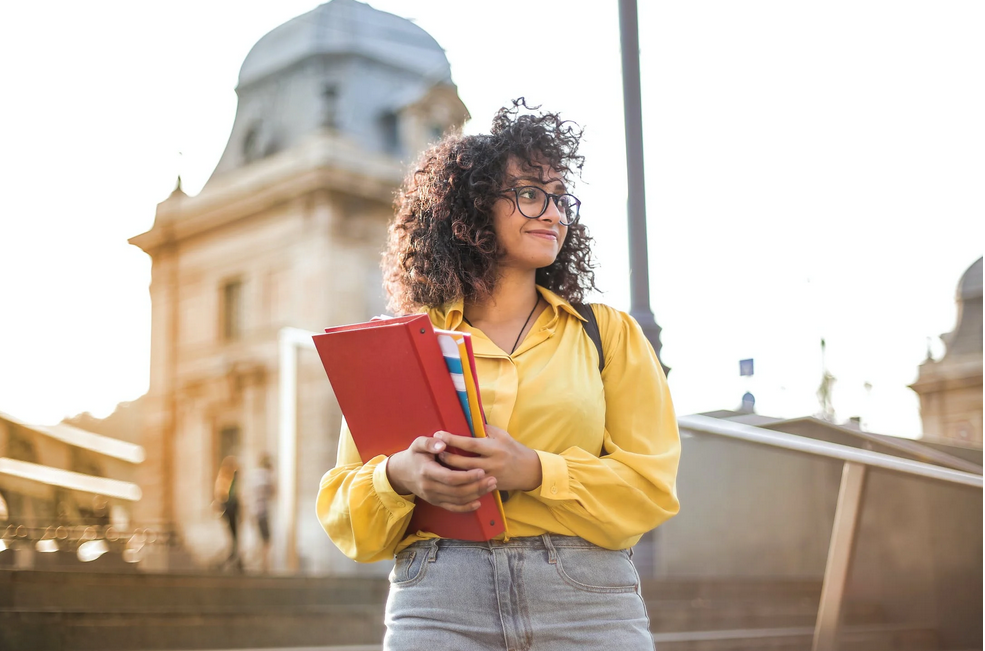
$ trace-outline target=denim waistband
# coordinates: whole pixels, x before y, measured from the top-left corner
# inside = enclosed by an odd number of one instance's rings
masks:
[[[533,549],[569,548],[604,549],[582,538],[578,537],[548,533],[540,536],[524,537],[516,537],[506,541],[493,540],[487,541],[472,541],[456,539],[446,539],[438,538],[419,541],[412,544],[408,548],[434,547],[439,548],[447,548],[464,547],[488,549],[516,548]]]

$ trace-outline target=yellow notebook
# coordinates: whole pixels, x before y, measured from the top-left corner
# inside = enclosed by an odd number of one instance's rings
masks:
[[[466,389],[474,436],[482,438],[487,436],[484,425],[485,418],[481,403],[474,358],[471,345],[471,334],[455,331],[440,331],[451,335],[458,347],[464,381]],[[504,526],[504,540],[509,540],[510,536],[500,491],[494,491],[494,498],[501,515]]]

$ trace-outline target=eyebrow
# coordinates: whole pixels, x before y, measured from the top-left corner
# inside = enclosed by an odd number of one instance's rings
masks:
[[[562,180],[558,179],[550,179],[546,181],[543,180],[538,177],[528,175],[524,176],[511,177],[510,184],[513,185],[520,181],[532,182],[539,185],[550,186],[553,184],[553,189],[558,190],[559,188],[561,194],[568,192],[566,186]]]

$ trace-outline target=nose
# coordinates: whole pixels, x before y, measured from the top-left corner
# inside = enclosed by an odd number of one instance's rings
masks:
[[[561,222],[562,216],[559,208],[557,204],[557,199],[549,196],[547,199],[547,208],[541,216],[540,219],[547,221],[550,223]]]

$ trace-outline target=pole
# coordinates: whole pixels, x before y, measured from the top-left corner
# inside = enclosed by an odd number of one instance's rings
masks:
[[[649,297],[648,263],[641,106],[639,47],[637,8],[636,0],[619,0],[620,30],[621,37],[628,188],[628,226],[631,302],[630,313],[640,325],[659,359],[661,351],[660,327],[656,322],[650,306]],[[661,360],[665,373],[671,370]]]

